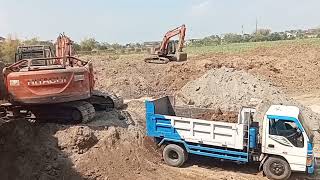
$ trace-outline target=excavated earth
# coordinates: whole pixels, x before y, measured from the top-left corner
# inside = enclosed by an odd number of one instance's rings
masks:
[[[264,111],[267,105],[271,103],[297,104],[304,112],[306,117],[316,130],[319,126],[319,116],[310,110],[320,112],[320,96],[318,92],[320,80],[319,62],[320,58],[320,47],[310,44],[303,44],[299,43],[268,48],[259,48],[240,54],[218,54],[190,55],[188,62],[178,63],[174,62],[165,65],[145,64],[142,55],[119,56],[113,55],[98,55],[81,57],[94,61],[97,88],[116,92],[124,97],[127,105],[124,109],[110,112],[100,112],[93,121],[87,124],[72,125],[33,123],[18,119],[10,122],[6,122],[0,125],[0,179],[42,179],[95,179],[99,180],[114,179],[222,179],[226,180],[237,179],[243,180],[266,179],[257,169],[257,165],[244,165],[196,156],[191,156],[187,163],[181,168],[175,168],[165,165],[161,157],[161,148],[157,148],[151,140],[145,136],[145,113],[143,100],[150,98],[166,95],[176,95],[181,103],[192,104],[197,106],[214,108],[221,117],[204,114],[201,116],[215,119],[234,119],[233,111],[237,111],[240,105],[256,105],[259,110]],[[292,179],[316,179],[320,177],[305,177],[300,174],[294,174]]]

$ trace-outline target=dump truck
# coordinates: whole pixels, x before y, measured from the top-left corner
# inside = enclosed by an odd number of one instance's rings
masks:
[[[177,106],[174,97],[167,96],[153,100],[148,100],[145,102],[146,110],[146,130],[147,136],[152,137],[159,146],[164,146],[163,153],[163,158],[166,164],[176,167],[182,166],[188,158],[188,154],[192,154],[226,160],[234,161],[244,163],[259,163],[259,171],[263,170],[263,173],[270,179],[288,179],[291,175],[291,171],[304,172],[311,174],[315,173],[316,163],[313,148],[313,135],[302,116],[298,107],[281,105],[271,105],[265,114],[262,123],[256,122],[253,118],[256,112],[256,108],[244,107],[238,112],[237,123],[223,122],[223,120],[199,119],[199,113],[208,112],[215,112],[210,109],[200,108],[189,106]]]

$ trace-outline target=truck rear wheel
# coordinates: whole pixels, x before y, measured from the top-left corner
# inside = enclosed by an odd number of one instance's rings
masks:
[[[285,180],[289,178],[291,174],[291,169],[288,163],[284,160],[280,158],[273,157],[269,157],[263,166],[263,170],[266,175],[269,179],[278,180]]]
[[[171,166],[178,167],[182,166],[187,159],[188,157],[187,158],[188,153],[180,146],[175,144],[170,144],[166,146],[163,151],[163,156],[165,163]]]

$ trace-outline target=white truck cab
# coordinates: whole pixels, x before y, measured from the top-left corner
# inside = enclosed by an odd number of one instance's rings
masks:
[[[264,171],[271,171],[268,172],[279,176],[287,174],[287,169],[286,164],[281,161],[286,161],[289,166],[289,171],[297,171],[304,172],[313,173],[315,164],[313,153],[313,135],[302,117],[298,107],[292,106],[276,105],[272,105],[265,114],[263,122],[262,137],[261,151],[264,158],[263,163],[270,167],[269,169],[264,169]]]

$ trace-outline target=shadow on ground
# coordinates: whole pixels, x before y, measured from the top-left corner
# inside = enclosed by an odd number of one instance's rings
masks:
[[[187,162],[184,166],[185,167],[189,167],[195,165],[199,167],[214,171],[221,170],[236,172],[245,174],[256,175],[262,177],[263,173],[258,171],[259,163],[247,164],[239,164],[235,162],[227,161],[223,161],[216,159],[208,157],[201,156],[195,155],[189,155],[189,158]],[[290,180],[319,180],[320,178],[318,175],[320,172],[319,168],[316,169],[317,172],[313,175],[307,175],[304,173],[298,173],[294,172],[289,179]],[[320,161],[319,159],[318,162]],[[265,176],[264,177],[267,179]]]
[[[3,180],[34,180],[39,179],[43,180],[60,179],[76,180],[84,178],[72,167],[74,166],[66,154],[59,150],[57,140],[54,136],[54,133],[58,130],[46,125],[31,123],[25,120],[15,120],[2,124],[0,127],[0,179]]]

